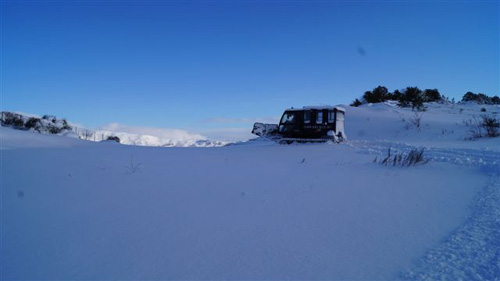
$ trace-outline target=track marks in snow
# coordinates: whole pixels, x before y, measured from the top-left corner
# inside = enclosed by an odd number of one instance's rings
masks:
[[[424,153],[424,157],[434,162],[443,162],[455,164],[468,167],[494,167],[500,165],[500,153],[491,151],[475,149],[453,148],[449,149],[445,148],[440,148],[424,147]],[[401,143],[385,141],[355,141],[348,144],[348,145],[359,150],[360,153],[379,155],[386,155],[389,148],[390,148],[392,152],[404,152],[406,153],[415,148],[423,148]]]
[[[429,251],[424,258],[418,261],[415,268],[402,273],[402,278],[408,280],[483,280],[496,281],[500,280],[500,174],[498,171],[492,175],[490,182],[479,194],[471,207],[471,217],[440,245],[436,248]]]
[[[430,281],[435,280],[477,280],[500,281],[500,275],[500,153],[476,149],[460,149],[426,148],[424,156],[434,162],[446,162],[468,167],[475,167],[490,175],[490,181],[476,197],[470,208],[470,215],[467,220],[439,245],[435,248],[430,250],[425,256],[416,262],[414,268],[401,273],[400,278],[406,280]],[[378,142],[354,142],[349,145],[360,150],[361,153],[384,155],[389,148],[396,151],[402,151],[406,153],[415,147],[406,144],[380,141]]]

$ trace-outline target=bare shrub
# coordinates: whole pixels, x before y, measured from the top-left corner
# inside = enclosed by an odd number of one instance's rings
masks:
[[[411,124],[416,128],[420,130],[421,125],[421,121],[423,114],[423,113],[414,112],[414,116],[410,119]]]
[[[469,134],[467,139],[472,140],[485,137],[496,137],[500,136],[500,121],[494,117],[486,115],[482,115],[481,117],[474,116],[470,119],[464,121],[464,124],[469,127]]]
[[[470,119],[464,120],[464,124],[468,127],[469,127],[467,140],[472,140],[483,137],[483,131],[480,120],[476,116],[472,116],[472,118]]]
[[[412,128],[416,128],[418,130],[422,129],[421,128],[421,122],[423,114],[424,113],[420,112],[415,111],[412,117],[409,118],[404,128],[408,130]],[[403,122],[407,121],[404,118],[403,117]]]
[[[378,162],[376,157],[373,162],[376,163],[387,166],[391,165],[392,166],[399,166],[406,167],[413,166],[421,164],[426,164],[429,160],[424,158],[423,153],[424,155],[424,149],[411,149],[407,155],[402,152],[391,155],[391,148],[389,148],[387,156],[379,161]]]
[[[133,157],[131,154],[130,160],[130,164],[125,167],[126,169],[126,174],[129,175],[133,174],[139,171],[142,165],[142,163],[137,163],[136,160],[135,162]]]

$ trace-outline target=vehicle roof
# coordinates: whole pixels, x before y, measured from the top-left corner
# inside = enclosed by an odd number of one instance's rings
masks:
[[[328,110],[332,110],[337,109],[335,110],[341,111],[345,113],[346,110],[344,108],[337,106],[330,106],[327,105],[323,106],[305,106],[301,108],[289,108],[285,110],[288,111],[295,111],[314,110],[322,110],[326,109]]]

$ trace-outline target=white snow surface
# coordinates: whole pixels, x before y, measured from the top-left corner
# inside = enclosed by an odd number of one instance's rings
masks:
[[[1,280],[105,280],[114,279],[143,280],[192,279],[395,280],[500,280],[500,232],[499,139],[466,140],[468,128],[462,121],[474,115],[481,115],[480,108],[485,106],[487,114],[499,114],[496,106],[430,104],[422,116],[420,129],[407,125],[414,112],[387,104],[376,104],[356,108],[346,107],[346,131],[351,140],[340,144],[281,145],[262,139],[224,147],[204,148],[175,148],[126,146],[111,142],[91,142],[0,127],[1,167]],[[375,157],[383,157],[389,147],[394,151],[405,152],[416,147],[423,147],[429,163],[411,167],[383,166],[373,162]]]

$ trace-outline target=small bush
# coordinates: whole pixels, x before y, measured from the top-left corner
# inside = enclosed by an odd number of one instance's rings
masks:
[[[391,165],[392,166],[400,166],[404,167],[415,166],[421,164],[426,164],[429,160],[424,158],[423,153],[424,155],[424,149],[413,149],[407,154],[401,153],[397,153],[391,156],[391,148],[389,148],[387,156],[379,161],[378,162],[376,157],[373,162],[378,163],[387,166]]]
[[[486,135],[489,137],[497,137],[500,135],[499,131],[500,127],[500,122],[496,118],[487,116],[482,116],[482,124],[483,128],[486,130]]]
[[[120,143],[120,138],[116,136],[108,136],[106,140],[116,141],[116,142]]]
[[[22,129],[24,126],[24,121],[21,115],[10,112],[2,112],[1,117],[1,122],[3,126],[11,126],[18,129]]]
[[[482,107],[484,108],[481,108],[481,112],[486,112],[487,111],[486,108]]]
[[[48,128],[47,127],[49,133],[52,134],[57,134],[62,132],[63,130],[63,129],[58,127],[49,125]]]
[[[70,130],[72,129],[70,125],[68,123],[66,119],[62,119],[63,129],[66,130]]]
[[[363,104],[359,99],[355,99],[350,105],[350,106],[357,107]]]
[[[55,116],[51,115],[44,115],[43,114],[42,119],[47,120],[53,123],[56,123],[57,119]]]
[[[24,125],[26,129],[31,129],[38,130],[41,125],[41,122],[39,118],[36,118],[32,117],[28,119]]]

